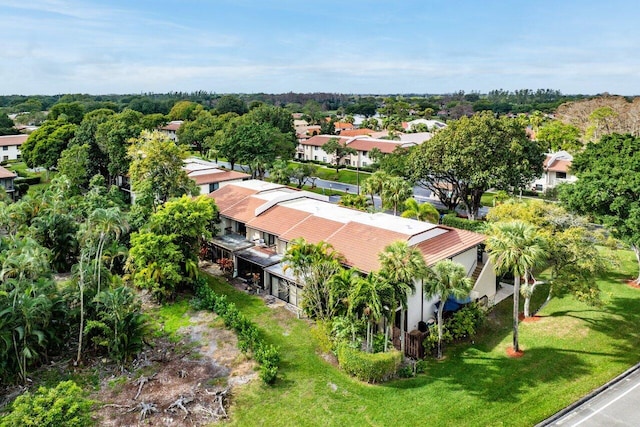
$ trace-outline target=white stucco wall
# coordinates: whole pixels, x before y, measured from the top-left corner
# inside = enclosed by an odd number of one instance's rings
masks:
[[[462,264],[464,266],[466,273],[470,274],[474,272],[470,270],[475,266],[477,257],[477,250],[475,247],[455,256],[451,259],[455,262]]]
[[[10,145],[8,146],[4,146],[0,147],[0,160],[16,160],[20,154],[20,151],[17,145]]]

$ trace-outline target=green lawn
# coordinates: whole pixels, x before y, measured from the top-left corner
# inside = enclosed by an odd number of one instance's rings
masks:
[[[272,388],[257,382],[235,390],[230,415],[232,425],[407,425],[411,424],[448,425],[531,425],[552,414],[638,362],[637,348],[640,343],[640,291],[623,285],[621,280],[634,276],[635,262],[630,252],[620,252],[623,256],[622,273],[610,273],[600,282],[607,296],[607,304],[600,310],[569,299],[554,299],[544,310],[541,321],[521,324],[520,335],[525,354],[520,360],[506,357],[505,350],[511,343],[510,300],[506,300],[495,309],[485,328],[472,344],[448,347],[445,361],[430,360],[427,372],[413,379],[395,381],[381,385],[363,384],[349,377],[319,356],[307,322],[296,319],[287,312],[268,309],[259,298],[243,294],[212,277],[212,286],[235,302],[243,313],[256,322],[264,332],[267,340],[281,348],[282,360],[278,381]]]

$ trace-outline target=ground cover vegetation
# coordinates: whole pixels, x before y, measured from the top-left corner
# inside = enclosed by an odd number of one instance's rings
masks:
[[[453,266],[426,266],[411,248],[393,244],[380,254],[381,270],[367,275],[342,267],[340,255],[327,245],[296,241],[284,257],[288,266],[310,289],[301,306],[316,326],[266,307],[259,299],[235,291],[224,282],[200,274],[197,264],[200,244],[215,232],[216,207],[211,198],[176,198],[193,192],[178,160],[190,150],[248,165],[254,177],[264,178],[265,171],[283,169],[296,147],[290,110],[240,96],[201,94],[108,98],[84,96],[10,98],[10,108],[21,108],[35,121],[45,105],[51,112],[41,128],[24,144],[26,165],[59,172],[45,187],[32,189],[16,203],[0,202],[1,253],[0,290],[0,372],[3,382],[28,383],[40,365],[63,357],[75,368],[101,357],[124,370],[145,347],[153,325],[130,285],[147,290],[168,307],[183,289],[201,288],[200,300],[238,334],[238,347],[260,364],[260,377],[273,388],[254,383],[238,391],[231,409],[232,423],[311,425],[322,416],[329,424],[388,423],[423,417],[426,404],[436,424],[532,424],[635,363],[637,290],[623,285],[634,263],[629,252],[621,251],[622,265],[614,266],[611,247],[621,245],[591,230],[585,220],[553,204],[507,201],[500,195],[489,219],[481,227],[489,234],[488,249],[492,259],[520,285],[511,309],[504,303],[484,317],[473,307],[439,323],[426,342],[438,359],[402,366],[402,353],[392,349],[390,325],[404,312],[414,278],[422,277],[431,284],[428,295],[465,294],[468,288]],[[497,91],[488,95],[455,93],[446,105],[401,97],[355,99],[328,96],[326,105],[309,98],[298,106],[308,120],[325,124],[323,110],[335,101],[337,114],[380,113],[391,138],[402,121],[416,114],[450,119],[448,130],[436,132],[433,145],[460,145],[474,158],[477,169],[471,176],[460,171],[442,196],[442,202],[463,203],[472,219],[489,186],[515,194],[538,172],[536,161],[548,146],[576,152],[575,169],[582,184],[559,192],[565,207],[603,223],[612,234],[636,250],[637,218],[635,180],[636,132],[615,107],[590,100],[568,105],[561,125],[541,112],[512,120],[473,112],[487,99],[558,103],[566,98],[552,91],[512,93]],[[405,150],[378,158],[376,172],[362,182],[362,196],[344,204],[367,209],[367,200],[380,195],[384,208],[423,220],[435,220],[435,214],[408,200],[412,181],[427,180],[442,165],[426,156],[425,144],[417,149]],[[172,119],[185,120],[184,139],[178,144],[150,131]],[[140,198],[130,213],[114,184],[127,174]],[[320,171],[302,164],[284,171],[302,187]],[[16,402],[11,413],[19,418],[29,404],[48,407],[36,393]],[[497,149],[509,170],[481,161]],[[367,386],[347,376],[330,363],[334,356],[342,370],[366,382],[389,381],[380,386]],[[615,195],[592,208],[588,203],[598,197],[598,185]],[[509,342],[524,354],[517,360],[506,358],[504,351]],[[523,138],[525,125],[544,136],[536,143]],[[136,406],[142,417],[152,415],[157,406]],[[356,183],[358,172],[337,168],[339,173]],[[55,383],[50,389],[37,392],[56,402]],[[517,420],[510,417],[515,402],[525,409]],[[538,322],[518,322],[521,309],[526,317],[537,316]],[[588,174],[602,167],[601,181]],[[612,134],[622,128],[631,136]],[[425,170],[415,176],[416,162]],[[569,121],[587,120],[584,127]],[[413,379],[394,380],[395,374]]]

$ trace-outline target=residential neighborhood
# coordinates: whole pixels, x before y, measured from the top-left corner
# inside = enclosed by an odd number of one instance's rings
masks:
[[[462,0],[454,3],[402,2],[337,3],[245,2],[87,2],[35,0],[31,2],[0,2],[3,41],[0,94],[0,426],[399,426],[635,426],[640,418],[640,331],[640,97],[637,86],[637,5],[625,0],[612,4],[548,2],[502,4]]]

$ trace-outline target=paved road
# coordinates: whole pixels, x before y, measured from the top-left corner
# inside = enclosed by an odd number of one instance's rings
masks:
[[[332,181],[325,180],[318,178],[315,181],[316,187],[331,190],[354,194],[358,192],[358,186]],[[414,198],[421,203],[428,202],[432,204],[438,209],[445,210],[445,206],[437,200],[430,198],[430,191],[419,186],[415,186],[413,189]],[[234,165],[234,169],[242,172],[249,173],[248,167],[236,164]],[[489,209],[485,207],[481,207],[479,211],[479,217],[485,217]],[[230,168],[230,163],[221,161],[217,164],[226,168]],[[374,197],[375,207],[380,208],[380,200],[378,196]],[[329,198],[331,202],[338,202],[340,197],[334,196]],[[465,214],[465,210],[460,208],[457,209],[459,213]]]
[[[596,427],[605,426],[640,426],[640,364],[631,370],[606,385],[576,407],[569,407],[561,417],[556,419],[552,418],[540,424],[540,426]]]

